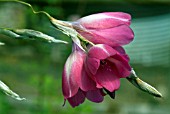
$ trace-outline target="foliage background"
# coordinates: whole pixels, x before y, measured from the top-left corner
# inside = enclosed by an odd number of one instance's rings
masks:
[[[83,16],[99,12],[113,11],[121,11],[129,13],[132,15],[132,26],[131,26],[135,33],[135,40],[129,45],[125,47],[131,59],[131,64],[141,78],[153,85],[163,94],[164,98],[162,99],[153,98],[153,97],[140,91],[130,84],[126,79],[122,79],[121,87],[116,94],[116,99],[113,100],[106,96],[104,101],[99,104],[92,103],[86,100],[82,105],[73,109],[68,103],[63,108],[63,99],[61,87],[61,75],[64,63],[71,51],[71,40],[66,36],[62,34],[53,27],[52,26],[44,15],[36,15],[27,7],[17,3],[4,2],[0,2],[0,27],[13,28],[28,28],[44,32],[57,38],[68,41],[70,45],[58,44],[51,44],[42,42],[27,40],[16,40],[0,34],[0,41],[4,42],[6,45],[0,47],[0,79],[12,88],[16,92],[22,96],[27,98],[27,100],[20,102],[8,97],[1,92],[0,93],[0,114],[62,114],[66,113],[73,114],[93,114],[91,113],[106,114],[169,114],[170,108],[170,103],[169,92],[170,74],[170,24],[168,20],[170,19],[170,0],[88,0],[24,0],[32,5],[37,10],[43,10],[47,12],[57,19],[73,21]]]

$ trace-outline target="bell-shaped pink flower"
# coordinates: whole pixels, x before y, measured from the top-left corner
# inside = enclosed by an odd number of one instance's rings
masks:
[[[106,44],[113,47],[116,46],[121,46],[129,43],[133,40],[134,36],[134,34],[130,27],[129,26],[131,22],[131,17],[129,14],[121,12],[107,12],[103,13],[100,13],[87,16],[80,19],[75,22],[72,23],[73,28],[86,39],[94,43],[95,44]]]
[[[65,64],[62,76],[62,82],[63,94],[65,99],[69,98],[75,95],[78,91],[79,87],[78,82],[80,79],[80,77],[82,72],[83,64],[85,53],[82,51],[80,51],[76,49],[78,47],[74,46],[73,47],[73,51],[68,58]]]
[[[71,105],[73,107],[77,106],[82,103],[83,103],[86,98],[93,102],[102,102],[105,94],[104,89],[113,99],[115,95],[115,91],[119,88],[120,84],[120,78],[124,78],[130,75],[131,71],[131,68],[129,64],[129,59],[128,55],[126,55],[125,51],[121,46],[129,43],[133,40],[134,34],[133,36],[133,31],[129,28],[131,18],[129,14],[118,12],[112,13],[114,12],[103,13],[95,14],[81,18],[75,22],[71,23],[73,28],[81,35],[80,39],[82,35],[86,40],[90,41],[88,45],[84,45],[82,46],[80,41],[76,35],[73,41],[73,50],[66,62],[64,68],[62,76],[62,88],[65,101],[67,100]],[[97,44],[93,46],[93,44]]]
[[[93,102],[102,102],[103,100],[103,94],[101,89],[100,88],[96,88],[96,84],[87,74],[84,67],[84,61],[86,56],[85,52],[82,51],[77,45],[73,43],[73,51],[68,58],[65,64],[62,76],[62,88],[65,101],[66,100],[68,100],[72,107],[78,106],[80,104],[84,102],[85,98],[86,98]]]
[[[120,84],[120,78],[124,78],[130,75],[131,69],[131,68],[128,62],[129,62],[129,58],[128,57],[125,53],[123,49],[124,48],[119,47],[115,48],[115,49],[107,45],[103,44],[99,44],[90,48],[88,54],[86,58],[86,64],[85,62],[86,67],[86,71],[88,72],[90,77],[96,82],[97,86],[97,88],[104,88],[110,92],[113,92],[119,88]]]

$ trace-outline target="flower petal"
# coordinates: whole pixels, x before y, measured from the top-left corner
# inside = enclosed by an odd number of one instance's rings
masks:
[[[91,58],[101,59],[105,59],[116,54],[118,52],[111,47],[107,45],[101,44],[97,44],[99,45],[96,45],[90,48],[88,53],[88,57]]]
[[[126,54],[126,53],[123,47],[119,46],[115,47],[112,47],[121,54]]]
[[[84,58],[83,52],[82,54],[81,51],[74,51],[68,58],[65,64],[62,76],[62,86],[63,94],[65,98],[66,99],[75,95],[77,92],[79,88],[77,81],[78,83],[80,80],[80,78],[82,70]]]
[[[124,56],[124,60],[125,58],[128,62],[130,60],[129,56],[128,56],[123,48],[124,47],[118,46],[113,48],[120,53],[123,58]]]
[[[100,65],[100,60],[99,59],[87,57],[86,60],[86,64],[91,74],[95,75]]]
[[[81,79],[80,83],[78,82],[81,89],[84,91],[94,90],[97,89],[96,86],[96,84],[93,79],[90,78],[85,70],[85,68],[83,68],[82,75],[81,74]]]
[[[120,46],[128,44],[133,40],[134,36],[134,34],[130,27],[126,25],[121,25],[113,28],[105,29],[101,29],[85,30],[77,30],[80,34],[88,40],[94,43],[95,44],[106,44],[113,47],[116,46]]]
[[[103,13],[100,13],[87,16],[82,18],[77,21],[78,24],[79,22],[79,24],[87,29],[99,29],[112,28],[123,24],[130,25],[131,17],[129,14],[120,12],[107,12]]]
[[[84,91],[78,90],[77,94],[72,97],[67,99],[71,106],[73,107],[77,106],[81,104],[85,101],[85,96],[83,92]]]
[[[124,78],[130,75],[131,71],[131,68],[127,60],[125,60],[125,58],[117,54],[118,55],[111,56],[113,57],[108,58],[108,60],[114,64],[116,68],[114,69],[117,73],[120,78]]]
[[[98,103],[103,101],[103,99],[104,99],[100,89],[96,89],[98,90],[92,90],[87,92],[86,94],[86,98],[91,101],[94,102]]]
[[[105,65],[100,65],[100,66],[96,74],[96,75],[93,76],[97,79],[95,80],[106,89],[111,92],[112,92],[118,89],[120,85],[120,81],[118,75],[117,77],[117,72],[114,71],[113,69],[114,69],[112,64],[110,63],[112,62],[106,61]]]

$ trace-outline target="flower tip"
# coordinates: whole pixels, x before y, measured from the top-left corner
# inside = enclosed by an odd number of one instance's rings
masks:
[[[66,99],[65,98],[62,106],[64,107],[66,103]]]
[[[61,41],[61,43],[68,44],[70,44],[66,41]]]
[[[147,83],[138,78],[136,78],[136,82],[140,89],[143,90],[143,91],[148,93],[156,97],[157,97],[161,98],[162,96],[162,94],[157,90],[153,87]]]
[[[131,71],[131,76],[127,77],[128,81],[129,81],[135,86],[141,90],[147,93],[149,93],[149,94],[154,96],[157,97],[161,98],[162,96],[162,94],[157,90],[149,84],[145,82],[138,77],[133,69]]]
[[[163,98],[162,94],[160,93],[159,93],[155,95],[155,97],[162,98]]]
[[[5,43],[0,42],[0,45],[5,45]]]

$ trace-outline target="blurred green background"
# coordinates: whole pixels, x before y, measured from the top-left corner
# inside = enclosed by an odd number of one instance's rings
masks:
[[[27,7],[18,3],[10,2],[0,2],[0,27],[9,28],[26,28],[40,31],[55,37],[55,38],[65,40],[69,42],[69,45],[59,44],[51,44],[43,42],[28,40],[17,40],[0,34],[0,41],[4,42],[6,45],[0,47],[0,79],[8,85],[16,92],[28,100],[22,101],[17,101],[5,95],[0,90],[0,114],[80,114],[96,114],[94,113],[103,114],[169,114],[170,110],[170,84],[170,20],[170,0],[93,0],[24,0],[32,5],[37,10],[43,10],[47,12],[57,19],[73,21],[83,16],[101,12],[111,11],[112,12],[121,11],[129,13],[132,15],[132,24],[131,26],[135,34],[135,39],[130,45],[124,46],[131,59],[131,65],[136,71],[140,78],[154,86],[165,96],[161,99],[155,98],[137,89],[125,79],[121,79],[121,87],[116,93],[116,99],[114,100],[106,96],[104,101],[99,104],[93,103],[86,100],[83,104],[73,109],[68,103],[63,108],[63,99],[61,87],[61,75],[64,63],[71,51],[71,42],[70,38],[64,35],[55,29],[44,15],[36,15]]]

